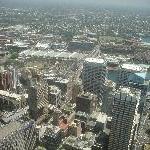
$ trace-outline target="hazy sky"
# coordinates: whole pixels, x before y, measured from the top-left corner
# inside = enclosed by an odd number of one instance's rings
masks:
[[[101,5],[99,6],[105,5],[112,6],[110,5],[115,6],[122,6],[131,7],[150,8],[150,0],[0,0],[0,1],[4,1],[6,4],[6,2],[10,3],[14,3],[16,2],[29,4],[31,3],[40,4],[40,5],[43,4],[43,5],[46,4],[53,2],[59,4],[63,3],[64,4],[76,4],[89,5],[87,4],[94,5],[98,5],[96,6]]]

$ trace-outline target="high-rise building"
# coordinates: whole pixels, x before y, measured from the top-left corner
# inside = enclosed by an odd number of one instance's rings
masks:
[[[0,129],[0,149],[5,150],[33,150],[35,147],[37,136],[36,137],[35,122],[33,121],[25,122],[23,123],[19,121],[14,121],[5,126],[1,128]]]
[[[62,134],[63,136],[62,131],[59,127],[55,126],[50,127],[52,128],[47,128],[44,133],[40,140],[42,142],[42,146],[43,144],[46,148],[47,149],[52,150],[57,149],[57,148],[61,142],[62,140]]]
[[[141,90],[142,90],[142,94],[145,95],[146,95],[146,92],[150,90],[150,69],[148,65],[147,69],[146,69],[142,72],[135,73],[131,75],[130,74],[128,81],[129,79],[129,85],[135,88],[137,88]]]
[[[83,64],[82,78],[83,88],[85,92],[90,92],[95,94],[99,97],[98,98],[102,100],[103,98],[104,89],[103,88],[105,82],[106,74],[106,64],[104,60],[103,59],[91,58],[86,58]]]
[[[79,95],[76,99],[76,112],[80,111],[83,112],[88,113],[89,114],[93,112],[93,111],[96,107],[96,100],[97,100],[95,95],[90,93],[86,93]]]
[[[35,120],[37,120],[37,118],[41,116],[44,112],[44,109],[47,105],[48,107],[48,87],[46,83],[42,82],[41,83],[37,83],[34,85],[30,85],[28,93],[28,99],[29,109],[30,117]]]
[[[62,112],[58,109],[56,109],[53,114],[53,125],[58,126],[59,122]]]
[[[138,112],[137,114],[139,104],[140,96],[141,92],[134,89],[124,88],[120,88],[119,91],[116,92],[114,98],[113,115],[112,119],[110,135],[109,140],[109,146],[108,150],[130,150],[133,144],[134,136],[136,133],[138,121],[138,116],[139,118]]]
[[[147,69],[138,65],[134,64],[124,64],[120,65],[120,67],[118,71],[118,77],[117,81],[118,79],[117,84],[120,86],[128,86],[129,84],[129,76],[133,75],[135,73],[145,72]]]
[[[112,115],[112,110],[113,98],[113,94],[116,89],[115,90],[116,85],[115,82],[114,82],[110,80],[106,80],[104,88],[104,92],[105,91],[103,95],[103,102],[101,108],[102,112],[103,112],[110,116]]]
[[[140,65],[134,64],[123,64],[120,67],[119,71],[118,69],[118,77],[117,86],[120,87],[118,86],[123,86],[135,88],[141,90],[141,97],[140,106],[139,108],[141,112],[142,112],[145,101],[145,97],[148,90],[149,92],[150,82],[150,74],[149,67],[148,65],[144,65],[138,64]]]
[[[3,90],[7,90],[11,89],[13,83],[12,72],[7,70],[3,70],[1,71],[0,72],[0,89]]]
[[[81,122],[78,120],[74,120],[74,122],[72,122],[68,129],[68,134],[71,135],[76,136],[77,137],[81,135],[82,128],[81,127]]]

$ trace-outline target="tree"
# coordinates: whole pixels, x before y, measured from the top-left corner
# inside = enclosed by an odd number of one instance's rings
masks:
[[[63,39],[68,43],[71,41],[72,41],[74,34],[72,32],[68,31],[64,31],[62,34]]]
[[[10,59],[14,59],[18,58],[18,54],[19,53],[15,52],[13,54],[12,52]]]

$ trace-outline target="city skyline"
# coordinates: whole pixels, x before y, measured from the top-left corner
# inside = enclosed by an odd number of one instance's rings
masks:
[[[149,0],[62,0],[0,0],[0,148],[6,150],[86,150],[150,150],[150,10]]]

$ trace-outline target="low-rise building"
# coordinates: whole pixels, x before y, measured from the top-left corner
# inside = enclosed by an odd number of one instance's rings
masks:
[[[27,95],[22,95],[14,93],[12,93],[8,91],[0,90],[0,106],[1,110],[6,110],[13,111],[11,110],[22,108],[26,106],[27,105],[27,101],[28,95],[26,94]]]

